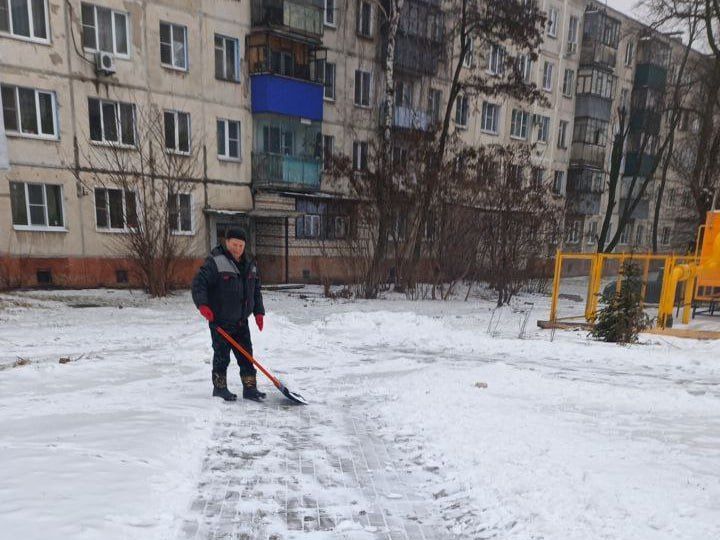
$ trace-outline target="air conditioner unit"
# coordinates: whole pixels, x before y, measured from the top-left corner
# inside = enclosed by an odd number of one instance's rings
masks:
[[[95,54],[96,73],[104,75],[110,75],[116,73],[115,59],[112,54],[107,52],[100,51]]]

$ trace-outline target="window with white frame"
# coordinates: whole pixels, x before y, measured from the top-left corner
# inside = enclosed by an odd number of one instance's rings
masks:
[[[550,117],[542,115],[536,115],[537,131],[537,142],[547,143],[549,139],[550,125]]]
[[[369,107],[371,99],[371,73],[363,70],[355,70],[355,83],[354,102],[356,106]]]
[[[368,143],[363,141],[353,141],[353,169],[357,171],[363,171],[367,170],[368,154]]]
[[[189,154],[190,150],[190,117],[189,113],[177,111],[170,111],[166,110],[164,113],[164,130],[165,146],[166,150],[176,153]]]
[[[136,193],[132,191],[112,188],[95,188],[94,192],[95,198],[96,228],[100,230],[115,231],[124,231],[134,228],[138,226]]]
[[[2,103],[5,129],[7,133],[21,135],[56,139],[58,135],[56,116],[56,98],[55,93],[35,89],[1,84],[0,93]]]
[[[238,39],[217,34],[214,35],[215,62],[215,75],[216,79],[233,82],[237,82],[240,80],[239,59],[239,43]]]
[[[64,224],[62,194],[62,186],[52,184],[17,182],[10,181],[10,197],[13,228],[22,229],[64,229]]]
[[[574,16],[570,16],[569,21],[567,39],[567,53],[573,53],[577,50],[578,36],[578,31],[579,21],[578,17]]]
[[[222,159],[233,160],[241,160],[241,126],[240,122],[226,119],[217,119],[217,139],[218,157]]]
[[[334,153],[334,145],[335,137],[331,135],[323,135],[322,155],[323,169],[326,170],[328,169],[328,165]]]
[[[463,58],[463,67],[468,68],[473,67],[474,63],[474,50],[475,46],[473,37],[469,36],[465,39],[467,39],[467,48],[465,54]]]
[[[46,0],[0,0],[0,33],[8,34],[12,36],[34,40],[43,41],[48,41],[48,16]]]
[[[569,122],[564,120],[559,120],[558,131],[557,148],[562,149],[567,149],[567,131]]]
[[[624,228],[620,235],[619,240],[619,244],[623,245],[627,245],[632,237],[633,227],[632,223],[627,223]]]
[[[372,19],[373,11],[371,3],[365,0],[357,0],[357,27],[356,29],[358,34],[364,37],[372,37],[373,28]]]
[[[574,88],[574,78],[575,74],[573,70],[569,69],[565,69],[564,74],[562,92],[563,96],[566,97],[571,98],[573,94]]]
[[[547,30],[548,36],[554,38],[557,36],[559,12],[555,7],[551,7],[548,13],[548,17]]]
[[[553,79],[553,69],[554,65],[550,62],[546,61],[545,60],[543,70],[543,90],[548,91],[552,91]]]
[[[644,228],[642,224],[638,224],[636,227],[635,234],[635,245],[639,247],[640,245],[641,247],[644,243]]]
[[[499,130],[499,105],[485,101],[482,106],[481,129],[486,132],[494,134],[497,134]]]
[[[92,98],[88,98],[88,112],[90,132],[90,139],[96,142],[134,146],[136,137],[135,122],[135,108],[133,104]]]
[[[440,122],[440,118],[442,102],[442,91],[438,89],[434,89],[430,88],[428,94],[428,113],[431,124],[437,124]]]
[[[124,57],[129,56],[129,18],[127,13],[92,4],[82,3],[82,42],[85,49],[91,51],[101,51]]]
[[[545,169],[540,167],[533,167],[531,173],[531,185],[536,188],[539,188],[543,186],[545,178]]]
[[[467,127],[468,123],[469,104],[467,96],[463,94],[457,96],[455,106],[455,123],[460,127]]]
[[[190,193],[174,193],[169,195],[168,200],[168,210],[169,228],[174,233],[193,233],[192,220],[192,198]]]
[[[564,189],[565,171],[560,170],[556,170],[554,173],[552,191],[557,194],[561,194],[564,193]]]
[[[506,52],[503,46],[496,45],[491,45],[488,61],[488,72],[494,75],[500,75],[504,72],[505,64],[505,58]]]
[[[336,25],[335,0],[324,0],[324,21],[325,25],[333,27]]]
[[[626,45],[625,54],[625,61],[624,59],[625,66],[631,66],[633,62],[634,56],[634,50],[635,46],[633,41],[628,41]]]
[[[513,109],[511,120],[511,138],[526,140],[528,135],[528,128],[530,117],[529,113],[518,109]]]
[[[185,26],[164,22],[160,22],[160,56],[162,65],[171,68],[186,71],[188,66],[187,37],[187,29]]]
[[[525,54],[520,54],[517,58],[517,67],[523,81],[527,83],[530,82],[531,77],[532,65],[532,61],[529,55]]]
[[[587,244],[593,244],[597,241],[598,235],[598,223],[595,221],[593,221],[588,224],[587,237]]]
[[[662,228],[661,239],[661,243],[664,245],[670,245],[671,229],[669,226],[666,226]]]
[[[566,234],[565,240],[569,244],[576,244],[581,241],[582,231],[582,221],[578,220],[572,220],[567,223]]]
[[[336,96],[336,64],[325,61],[322,62],[324,74],[324,98],[327,100],[335,100]]]

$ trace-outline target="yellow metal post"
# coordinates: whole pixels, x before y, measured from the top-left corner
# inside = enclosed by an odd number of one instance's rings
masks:
[[[551,304],[550,319],[551,323],[555,323],[557,319],[557,308],[559,292],[562,258],[562,254],[560,250],[557,250],[556,254],[553,284],[553,288]]]
[[[641,288],[640,304],[641,308],[644,306],[644,300],[646,295],[647,289],[648,279],[649,275],[650,259],[651,254],[649,252],[645,258],[643,272],[643,276]]]
[[[685,281],[685,287],[683,303],[683,309],[682,324],[689,324],[691,312],[691,308],[693,297],[695,276],[693,275]]]

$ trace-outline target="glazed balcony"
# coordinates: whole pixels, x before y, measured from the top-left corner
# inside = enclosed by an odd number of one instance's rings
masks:
[[[322,0],[252,0],[251,9],[251,18],[253,27],[260,27],[275,28],[314,40],[322,40],[324,26],[323,22],[324,4]]]

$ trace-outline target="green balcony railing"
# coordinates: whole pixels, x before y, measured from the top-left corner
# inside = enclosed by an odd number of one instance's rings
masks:
[[[293,156],[269,153],[258,152],[252,154],[252,175],[253,183],[259,186],[272,186],[276,187],[289,186],[310,190],[319,189],[322,165],[320,159],[309,156]]]

